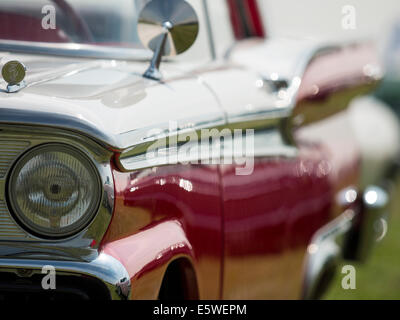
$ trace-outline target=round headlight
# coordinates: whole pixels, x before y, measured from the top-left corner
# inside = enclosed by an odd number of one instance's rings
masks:
[[[81,152],[69,146],[60,144],[50,144],[37,147],[28,152],[17,162],[12,171],[9,180],[8,197],[13,212],[19,222],[32,233],[40,236],[57,238],[69,236],[82,230],[91,220],[97,212],[101,199],[101,185],[99,176],[96,169],[89,159]]]

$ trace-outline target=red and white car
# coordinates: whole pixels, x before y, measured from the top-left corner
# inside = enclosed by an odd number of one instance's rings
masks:
[[[103,299],[273,299],[318,298],[334,268],[341,258],[363,260],[380,232],[388,197],[384,182],[395,151],[385,138],[397,136],[396,125],[386,127],[387,135],[376,135],[378,149],[370,148],[368,123],[355,116],[350,104],[353,98],[371,93],[382,76],[378,57],[372,44],[339,45],[317,41],[269,37],[257,1],[149,0],[47,0],[29,1],[2,0],[0,4],[0,54],[3,66],[0,100],[0,298]],[[53,291],[43,288],[43,266],[54,267],[57,286]],[[373,171],[369,155],[382,151],[377,175],[365,175]],[[375,108],[369,108],[369,116],[376,120],[385,116]]]

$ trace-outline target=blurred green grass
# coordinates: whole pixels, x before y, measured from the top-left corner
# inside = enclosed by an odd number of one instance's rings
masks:
[[[332,283],[324,298],[328,300],[355,300],[386,299],[391,300],[396,299],[400,299],[400,180],[397,178],[397,184],[393,191],[393,196],[390,208],[390,216],[389,227],[387,235],[381,242],[377,244],[374,250],[366,264],[354,264],[351,262],[344,262],[338,269],[335,278]],[[356,290],[344,290],[341,286],[342,276],[341,271],[342,265],[351,264],[356,267]]]

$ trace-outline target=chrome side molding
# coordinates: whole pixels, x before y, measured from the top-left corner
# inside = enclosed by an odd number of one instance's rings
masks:
[[[122,152],[115,157],[115,161],[118,168],[124,172],[150,168],[158,166],[182,164],[196,164],[200,163],[207,164],[222,164],[224,159],[237,159],[243,156],[258,158],[259,157],[276,157],[295,158],[298,153],[297,147],[285,139],[282,122],[288,117],[286,112],[270,112],[266,114],[250,115],[231,120],[231,123],[198,127],[181,130],[163,132],[157,136],[151,137],[144,142]],[[233,142],[235,129],[245,133],[250,129],[251,135],[250,148],[247,148],[247,137],[243,138],[243,144],[238,149]]]
[[[31,41],[6,40],[0,40],[0,51],[5,52],[11,52],[35,54],[40,54],[52,56],[65,56],[78,58],[81,57],[86,58],[109,59],[144,61],[151,59],[152,55],[151,51],[146,49],[120,48],[90,44],[64,43],[33,42]]]
[[[306,254],[304,282],[303,285],[302,299],[310,300],[317,299],[321,297],[334,274],[337,266],[341,258],[342,253],[342,249],[340,244],[343,240],[346,234],[351,228],[355,218],[356,212],[351,209],[347,209],[343,214],[322,228],[316,233],[308,247]]]

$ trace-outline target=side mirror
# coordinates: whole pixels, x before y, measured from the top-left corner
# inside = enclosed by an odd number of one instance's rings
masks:
[[[144,7],[139,16],[138,29],[139,38],[144,46],[155,52],[150,66],[143,76],[150,79],[159,80],[163,77],[159,69],[161,61],[163,56],[172,56],[180,54],[189,49],[195,43],[199,30],[199,21],[195,11],[190,4],[183,0],[152,0]]]

